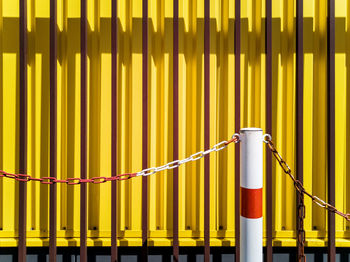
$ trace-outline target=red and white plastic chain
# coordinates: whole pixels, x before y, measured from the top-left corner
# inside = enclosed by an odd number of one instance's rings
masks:
[[[54,177],[49,177],[35,178],[29,175],[25,174],[14,174],[10,173],[0,170],[0,178],[3,177],[10,178],[22,182],[37,181],[44,184],[64,183],[70,185],[74,185],[84,183],[91,183],[95,184],[104,183],[108,181],[128,180],[128,179],[139,176],[148,176],[164,170],[170,170],[176,168],[185,163],[198,160],[211,153],[220,151],[225,148],[232,143],[238,143],[240,140],[239,134],[235,133],[230,140],[221,142],[215,145],[207,150],[198,152],[182,160],[176,160],[159,167],[148,168],[136,173],[132,173],[120,174],[115,176],[109,177],[94,177],[89,179],[75,178],[69,178],[62,180],[58,179]]]

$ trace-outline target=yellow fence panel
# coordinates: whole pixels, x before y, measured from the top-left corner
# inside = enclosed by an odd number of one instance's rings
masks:
[[[327,201],[327,0],[312,0],[304,2],[304,182],[307,191]],[[142,0],[118,1],[118,131],[117,173],[139,172],[142,167]],[[96,1],[88,0],[88,153],[88,177],[111,176],[111,0]],[[57,119],[57,174],[60,179],[80,177],[80,0],[58,0]],[[164,0],[148,0],[149,21],[149,137],[149,166],[159,166],[173,160],[173,2]],[[28,174],[37,178],[49,176],[50,157],[50,43],[49,38],[50,6],[47,0],[28,0],[28,144]],[[204,0],[189,1],[179,0],[179,159],[204,149]],[[273,141],[294,172],[296,165],[296,111],[296,23],[295,0],[272,0],[272,75]],[[210,2],[210,145],[229,139],[234,132],[235,59],[234,50],[234,1],[221,0]],[[0,0],[0,169],[8,172],[19,173],[19,1]],[[265,22],[265,0],[241,1],[241,127],[265,127],[266,87]],[[350,4],[348,0],[336,1],[336,139],[336,207],[345,212],[350,212],[350,90],[349,85],[350,69]],[[212,246],[235,245],[234,166],[234,145],[210,157],[210,234]],[[204,160],[179,167],[179,237],[181,246],[203,245],[204,229]],[[173,179],[171,171],[149,176],[148,201],[150,246],[172,246]],[[296,246],[296,196],[293,184],[274,160],[273,165],[273,245],[278,246]],[[142,242],[142,178],[118,182],[118,245],[140,246]],[[110,246],[111,216],[111,188],[109,183],[88,186],[88,246]],[[80,186],[58,185],[57,242],[59,246],[79,246],[80,224]],[[28,182],[27,246],[48,246],[49,228],[49,186]],[[18,182],[1,177],[0,182],[0,246],[17,246],[18,222],[19,189]],[[305,225],[307,246],[327,246],[327,213],[305,197],[306,209]],[[338,216],[336,222],[336,246],[350,246],[350,224]]]

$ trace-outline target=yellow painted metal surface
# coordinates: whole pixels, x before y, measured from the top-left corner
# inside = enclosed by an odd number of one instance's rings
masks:
[[[323,0],[304,1],[304,48],[305,54],[304,103],[304,182],[308,191],[326,200],[327,134],[326,86],[327,74],[327,2]],[[118,1],[118,173],[141,171],[142,119],[142,0]],[[111,162],[111,67],[110,24],[111,0],[88,1],[88,176],[110,176]],[[80,177],[80,0],[58,0],[58,162],[58,177]],[[149,0],[149,166],[161,165],[173,159],[172,82],[173,76],[172,1]],[[204,107],[203,98],[204,82],[203,27],[204,1],[180,1],[179,12],[179,107],[180,133],[179,156],[183,158],[204,148]],[[28,174],[37,177],[49,177],[49,0],[28,0]],[[294,171],[295,163],[295,64],[295,0],[273,0],[273,45],[273,138],[277,146]],[[211,1],[210,16],[210,42],[211,144],[229,138],[234,132],[234,0]],[[18,172],[19,158],[19,1],[0,0],[0,168],[9,172]],[[242,0],[241,107],[242,127],[255,126],[265,128],[265,0]],[[350,32],[350,3],[346,0],[336,0],[336,206],[341,210],[350,212],[350,131],[350,90],[349,86]],[[210,224],[211,246],[234,245],[234,145],[210,157],[211,196]],[[180,245],[188,246],[202,245],[204,232],[204,166],[202,161],[181,167],[179,177],[179,229]],[[149,226],[150,246],[171,246],[172,228],[172,172],[164,172],[149,177]],[[274,161],[273,174],[274,246],[296,246],[295,191],[291,182]],[[141,245],[141,177],[118,183],[118,232],[120,245]],[[88,246],[110,246],[111,184],[88,185]],[[58,246],[79,246],[79,186],[58,185]],[[27,245],[32,246],[48,245],[48,186],[30,182],[28,188]],[[4,178],[0,180],[0,246],[17,246],[18,183]],[[306,246],[325,246],[327,239],[327,213],[306,198]],[[336,246],[350,246],[350,224],[336,217]]]

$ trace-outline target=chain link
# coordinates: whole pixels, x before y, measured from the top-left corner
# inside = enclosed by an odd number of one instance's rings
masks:
[[[154,167],[145,169],[136,173],[136,176],[148,176],[164,170],[167,170],[176,168],[186,163],[196,161],[215,151],[216,152],[220,151],[227,147],[231,142],[237,143],[240,141],[239,134],[234,134],[230,140],[228,141],[222,141],[209,149],[205,151],[200,151],[182,160],[176,160],[159,167]]]
[[[304,194],[311,198],[312,201],[319,206],[326,209],[330,212],[340,215],[348,221],[350,221],[350,213],[347,214],[340,211],[333,206],[318,197],[313,195],[306,191],[301,181],[297,179],[292,175],[292,171],[288,165],[277,150],[275,146],[271,140],[271,136],[264,135],[264,142],[266,143],[276,159],[283,170],[285,174],[286,174],[292,179],[294,186],[297,191],[299,196],[298,207],[298,225],[299,223],[298,232],[298,244],[300,252],[298,260],[304,262],[306,261],[305,254],[304,255],[305,238],[304,221],[305,215]]]
[[[293,176],[290,168],[284,160],[276,149],[275,146],[271,140],[268,140],[267,143],[268,146],[280,165],[285,173],[292,179],[296,190],[302,194],[306,195],[311,198],[312,201],[319,206],[339,215],[346,219],[348,221],[350,221],[350,213],[348,214],[343,213],[338,210],[333,206],[318,197],[311,194],[307,192],[301,182],[298,180]]]
[[[136,173],[131,173],[121,174],[110,177],[94,177],[90,179],[70,178],[64,180],[60,180],[54,177],[49,177],[35,178],[25,174],[13,174],[0,170],[0,178],[4,177],[16,180],[22,182],[37,181],[43,184],[66,183],[64,184],[73,185],[85,183],[90,183],[97,184],[104,183],[108,181],[116,181],[127,180],[134,177],[143,176],[147,176],[166,170],[170,170],[178,167],[186,163],[196,161],[215,151],[216,152],[223,150],[231,143],[240,143],[240,136],[236,133],[227,141],[223,141],[204,151],[198,152],[182,160],[175,160],[159,167],[153,167],[145,169]],[[263,141],[266,143],[281,167],[284,173],[288,175],[292,179],[294,186],[297,191],[299,196],[298,201],[298,243],[300,252],[298,260],[303,262],[307,261],[304,254],[305,238],[304,222],[305,214],[304,195],[310,197],[313,202],[319,206],[326,209],[330,212],[340,215],[348,221],[350,221],[350,214],[345,214],[338,210],[333,206],[318,197],[311,194],[306,191],[302,183],[292,175],[291,169],[277,150],[273,143],[270,135],[266,134]]]
[[[166,164],[162,166],[148,168],[136,173],[119,174],[115,176],[109,177],[94,177],[90,179],[73,178],[69,178],[62,180],[60,180],[54,177],[50,177],[34,178],[29,175],[25,174],[16,174],[8,173],[4,171],[0,170],[0,178],[4,177],[16,180],[22,182],[37,181],[43,184],[50,184],[61,183],[71,185],[75,185],[84,183],[88,183],[97,184],[104,183],[110,181],[116,181],[127,180],[134,177],[141,176],[148,176],[164,170],[170,170],[178,167],[188,162],[195,161],[200,159],[213,152],[217,152],[222,150],[232,143],[238,143],[240,140],[239,134],[235,133],[230,140],[221,142],[215,145],[209,149],[205,151],[201,151],[191,155],[191,156],[182,160],[175,160]]]
[[[305,234],[304,225],[305,213],[304,194],[303,194],[298,191],[298,223],[297,227],[298,233],[298,242],[297,240],[298,246],[298,255],[299,257],[298,258],[299,262],[304,262],[306,261],[305,252],[304,254],[305,240]]]

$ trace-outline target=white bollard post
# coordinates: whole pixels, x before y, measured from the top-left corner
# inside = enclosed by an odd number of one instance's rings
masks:
[[[241,202],[240,211],[240,262],[263,262],[263,228],[262,205],[263,171],[263,136],[262,129],[258,128],[245,128],[240,130],[240,204]]]

